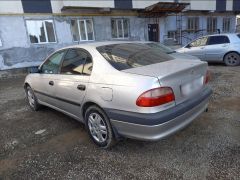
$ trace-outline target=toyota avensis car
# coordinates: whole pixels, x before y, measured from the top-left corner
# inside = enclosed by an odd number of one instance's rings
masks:
[[[29,105],[34,110],[38,110],[41,105],[45,105],[62,112],[84,123],[87,130],[92,140],[99,146],[105,148],[109,147],[122,137],[134,138],[135,139],[152,141],[161,139],[180,130],[190,123],[199,115],[207,109],[209,98],[212,92],[208,85],[208,78],[207,63],[200,61],[182,60],[180,61],[172,57],[156,48],[143,43],[131,42],[98,42],[88,44],[78,45],[61,49],[49,56],[40,66],[37,72],[29,74],[25,80],[25,89]]]
[[[195,56],[204,61],[213,62],[223,62],[228,66],[236,66],[240,64],[240,40],[239,35],[232,33],[233,34],[228,33],[230,34],[221,34],[205,36],[197,39],[182,48],[176,50],[177,52],[184,53]]]

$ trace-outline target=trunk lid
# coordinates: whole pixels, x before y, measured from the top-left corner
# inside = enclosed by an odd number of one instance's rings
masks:
[[[131,69],[123,70],[123,72],[142,75],[148,76],[155,77],[159,79],[160,86],[166,87],[170,87],[174,90],[175,100],[176,104],[179,104],[183,102],[188,99],[201,90],[204,86],[204,78],[206,74],[207,70],[207,63],[205,62],[200,61],[182,60],[181,61],[177,60],[171,60],[173,61],[168,61],[156,64],[134,68]],[[195,84],[198,83],[198,89],[193,89],[195,90],[191,94],[187,95],[183,92],[186,92],[186,86],[193,85],[191,84]],[[201,83],[201,88],[199,84],[199,83]]]

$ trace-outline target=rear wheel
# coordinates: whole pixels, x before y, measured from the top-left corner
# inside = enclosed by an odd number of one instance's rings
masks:
[[[238,53],[232,52],[230,54],[229,52],[226,56],[225,54],[224,61],[227,66],[236,66],[240,64],[240,57]]]
[[[98,107],[94,105],[95,106],[90,106],[86,111],[85,116],[85,120],[88,133],[91,138],[95,144],[102,148],[108,148],[114,145],[115,144],[115,140],[112,129],[109,119],[106,115],[103,110]]]
[[[40,106],[40,104],[39,104],[35,95],[33,91],[30,86],[27,86],[26,89],[26,95],[28,103],[31,109],[35,111],[39,110]]]

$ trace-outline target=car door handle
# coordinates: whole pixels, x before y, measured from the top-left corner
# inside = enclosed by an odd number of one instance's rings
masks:
[[[53,86],[54,84],[54,82],[53,81],[49,81],[49,85]]]
[[[86,86],[84,85],[78,85],[77,88],[78,90],[85,91],[86,90]]]

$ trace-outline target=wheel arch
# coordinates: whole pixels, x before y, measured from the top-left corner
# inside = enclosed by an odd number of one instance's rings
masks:
[[[98,107],[105,112],[103,109],[104,108],[100,108],[102,107],[100,106],[95,102],[92,101],[88,101],[86,102],[82,105],[81,114],[84,119],[85,117],[85,115],[86,111],[89,107],[94,105]]]
[[[27,81],[26,83],[25,81],[24,86],[25,91],[28,86],[30,87],[30,85]]]
[[[94,106],[94,105],[101,109],[105,114],[108,118],[108,115],[100,105],[99,106],[96,102],[90,101],[88,101],[84,103],[81,110],[81,114],[83,118],[85,124],[85,115],[86,111],[90,106]],[[114,135],[114,138],[115,136],[116,140],[118,140],[122,139],[122,137],[118,132],[116,128],[115,128],[111,122],[110,120],[110,122]]]

